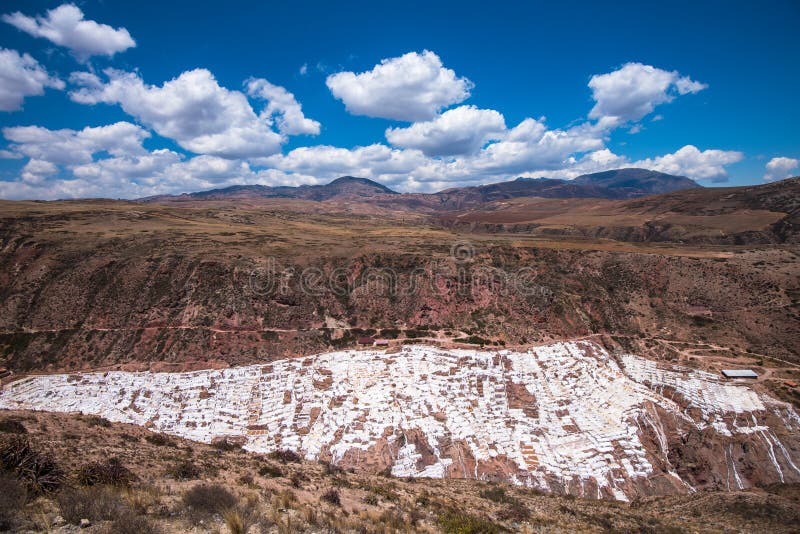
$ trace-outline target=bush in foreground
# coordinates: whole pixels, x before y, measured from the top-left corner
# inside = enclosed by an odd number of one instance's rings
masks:
[[[201,476],[202,471],[195,463],[190,460],[184,460],[176,463],[167,470],[167,474],[178,480],[193,480],[197,479]]]
[[[135,475],[116,458],[112,458],[104,462],[94,462],[86,464],[79,469],[76,476],[79,483],[86,486],[91,486],[101,484],[116,486],[127,486],[135,480]]]
[[[321,498],[322,500],[331,504],[335,506],[341,506],[340,495],[335,489],[331,489],[324,493]]]
[[[139,515],[130,509],[126,509],[119,514],[113,521],[109,528],[109,532],[115,534],[158,534],[160,531],[152,521],[145,516]]]
[[[273,460],[278,461],[285,464],[288,463],[297,463],[301,462],[302,458],[298,454],[291,450],[285,449],[271,452],[267,455],[269,459]]]
[[[206,518],[217,514],[221,515],[225,512],[234,508],[237,503],[237,499],[229,490],[218,484],[202,484],[193,487],[184,494],[183,501],[184,505],[188,508],[191,516],[196,519]]]
[[[446,534],[499,534],[502,530],[496,525],[483,519],[477,517],[464,514],[457,511],[449,511],[439,517],[437,522],[442,531]]]
[[[15,434],[26,434],[27,430],[25,426],[18,420],[14,418],[5,418],[0,421],[0,432]]]
[[[87,488],[67,489],[58,494],[57,500],[62,516],[68,523],[79,525],[82,519],[88,519],[92,521],[107,520],[116,520],[126,512],[126,508],[121,498],[112,488],[104,486],[93,486]]]
[[[17,513],[21,510],[25,503],[27,496],[26,487],[13,476],[7,473],[0,473],[0,531],[8,531],[14,528],[14,520]]]
[[[0,441],[0,468],[13,473],[17,478],[25,483],[29,492],[35,494],[51,493],[58,490],[64,482],[64,473],[50,456],[36,450],[25,436],[15,435]]]

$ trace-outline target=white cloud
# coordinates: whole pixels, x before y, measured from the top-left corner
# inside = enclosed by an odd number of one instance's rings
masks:
[[[595,104],[589,114],[590,118],[604,121],[608,127],[614,127],[626,122],[639,120],[653,111],[657,105],[672,101],[675,96],[699,92],[708,86],[682,76],[676,71],[666,71],[652,66],[639,63],[627,63],[618,70],[605,74],[592,76],[589,82]]]
[[[469,154],[477,152],[489,141],[501,139],[506,131],[504,116],[495,110],[479,109],[474,106],[461,106],[444,112],[431,121],[415,123],[408,128],[388,128],[385,133],[387,140],[392,144],[399,147],[419,149],[428,156],[445,156]]]
[[[428,51],[383,61],[371,71],[359,74],[341,73],[328,77],[329,88],[355,113],[417,121],[405,128],[388,128],[384,134],[393,147],[382,143],[346,148],[323,145],[300,147],[282,155],[281,146],[289,135],[319,134],[321,124],[307,117],[292,93],[261,78],[245,81],[246,92],[225,89],[205,68],[186,72],[160,86],[146,85],[138,74],[108,69],[102,78],[91,72],[73,72],[69,82],[78,88],[69,94],[75,102],[117,104],[142,124],[199,156],[189,157],[167,149],[147,151],[142,144],[151,134],[145,128],[126,122],[80,130],[51,130],[36,126],[9,127],[2,130],[10,145],[0,152],[2,158],[28,158],[16,182],[0,182],[0,198],[49,198],[103,196],[130,198],[160,194],[189,192],[238,184],[293,185],[325,182],[346,174],[374,179],[401,191],[435,191],[450,187],[496,182],[521,176],[544,176],[570,178],[587,173],[628,166],[644,167],[701,180],[725,180],[727,166],[743,159],[738,151],[700,150],[690,144],[673,153],[633,162],[605,147],[610,130],[624,125],[636,130],[636,121],[678,94],[700,91],[705,86],[680,75],[640,64],[628,64],[616,72],[591,78],[596,102],[588,121],[566,128],[549,129],[544,119],[527,118],[509,130],[501,112],[464,105],[442,112],[443,108],[467,98],[472,84],[444,67],[436,55]],[[766,168],[778,175],[798,166],[797,159],[775,158]],[[267,102],[259,114],[252,107],[248,97]]]
[[[264,79],[252,78],[246,82],[247,94],[252,97],[269,101],[267,106],[260,115],[270,121],[275,116],[279,132],[286,135],[318,135],[320,131],[320,123],[304,116],[301,105],[297,101],[294,95],[283,87],[274,85]]]
[[[58,172],[57,166],[50,162],[41,160],[31,159],[22,169],[21,177],[24,182],[34,184],[42,183],[46,177],[50,176]]]
[[[176,152],[166,149],[159,149],[148,153],[135,156],[122,156],[106,158],[71,167],[73,175],[86,180],[102,181],[110,184],[115,179],[135,180],[153,177],[161,173],[170,166],[181,161],[183,157]]]
[[[519,174],[525,177],[543,177],[571,179],[581,175],[615,169],[631,167],[648,169],[675,175],[686,176],[695,180],[710,180],[716,182],[727,181],[726,166],[741,161],[743,157],[742,152],[717,150],[706,150],[702,151],[691,145],[687,145],[673,153],[634,161],[625,156],[616,154],[607,148],[589,152],[578,158],[572,157],[567,159],[561,168],[551,169],[538,169]]]
[[[693,145],[686,145],[674,153],[652,158],[645,159],[634,162],[631,166],[645,168],[675,175],[681,175],[697,180],[727,181],[727,173],[725,166],[741,161],[744,157],[741,152],[735,151],[713,150],[713,149],[701,151]]]
[[[790,177],[799,166],[800,168],[800,160],[787,157],[774,157],[766,165],[766,171],[763,178],[768,181],[772,181],[784,179]]]
[[[45,199],[108,197],[115,198],[138,198],[162,194],[177,194],[245,184],[280,185],[296,185],[318,182],[313,176],[285,172],[275,169],[253,170],[246,162],[204,155],[187,159],[177,153],[164,148],[137,156],[118,156],[105,158],[89,163],[68,167],[72,175],[53,179],[31,181],[22,179],[11,182],[0,181],[0,198],[17,199]],[[42,166],[42,172],[47,171],[48,167]]]
[[[573,154],[579,154],[603,148],[603,134],[591,124],[584,124],[565,130],[557,129],[549,131],[543,122],[528,118],[512,129],[502,141],[490,144],[475,157],[471,165],[479,174],[500,175],[513,175],[536,169],[555,169],[567,166]]]
[[[50,76],[44,68],[33,58],[27,54],[20,55],[17,51],[8,49],[0,49],[0,111],[15,111],[21,109],[24,98],[28,96],[36,96],[43,95],[45,87],[54,88],[60,90],[64,88],[64,82],[55,77]]]
[[[87,127],[81,130],[64,129],[52,130],[38,126],[28,126],[8,127],[3,129],[3,134],[11,143],[9,147],[10,152],[31,158],[62,165],[74,165],[91,162],[95,153],[106,152],[114,156],[142,155],[146,152],[142,145],[143,140],[150,136],[149,132],[136,125],[126,122],[119,122],[111,125],[96,127]]]
[[[82,83],[83,87],[70,93],[70,97],[77,102],[87,104],[106,103],[120,105],[124,111],[161,135],[175,140],[182,148],[196,153],[232,158],[241,158],[265,156],[279,152],[284,138],[270,129],[270,120],[257,116],[244,94],[238,91],[232,91],[220,86],[212,74],[206,69],[197,69],[185,72],[160,86],[146,85],[137,74],[110,69],[104,71],[110,80],[104,84],[90,75],[73,76],[71,79]]]
[[[33,36],[45,38],[58,45],[68,48],[80,60],[85,60],[92,56],[99,55],[112,56],[117,53],[137,45],[126,28],[113,29],[113,27],[90,20],[85,20],[82,10],[73,4],[63,4],[58,7],[47,12],[46,16],[29,17],[19,12],[3,15],[2,20]]]
[[[402,150],[392,149],[382,144],[374,144],[369,146],[348,149],[322,145],[296,148],[285,155],[279,155],[257,161],[257,163],[285,171],[315,176],[321,179],[335,178],[344,175],[391,179],[393,175],[408,174],[418,167],[427,163],[427,158],[418,150]]]
[[[371,70],[358,74],[346,71],[328,76],[326,83],[335,97],[343,101],[348,111],[353,114],[412,122],[432,120],[441,109],[469,98],[473,83],[467,79],[457,77],[454,71],[443,67],[441,60],[435,53],[426,50],[421,53],[411,52],[399,57],[383,60]]]
[[[615,154],[607,148],[603,148],[585,154],[578,158],[570,157],[565,160],[563,167],[556,169],[539,169],[520,173],[519,176],[526,177],[544,177],[549,178],[572,179],[578,176],[606,170],[632,166],[626,157]]]
[[[288,172],[314,176],[322,181],[344,175],[352,175],[370,178],[404,191],[431,191],[453,186],[485,183],[518,176],[523,172],[534,169],[558,169],[575,164],[572,154],[588,152],[602,148],[602,139],[595,128],[588,124],[565,130],[548,130],[542,121],[527,118],[514,128],[503,132],[501,141],[492,143],[473,154],[445,159],[426,155],[419,148],[395,149],[379,144],[349,149],[330,146],[299,147],[284,155],[277,155],[252,161],[257,164]]]
[[[604,148],[587,152],[579,157],[559,155],[552,160],[547,149],[536,157],[531,157],[525,172],[515,172],[516,159],[500,162],[486,154],[448,160],[426,157],[421,151],[413,149],[393,149],[385,145],[377,144],[349,149],[327,146],[300,147],[284,155],[276,155],[250,162],[209,156],[185,157],[172,151],[163,149],[135,154],[121,154],[87,162],[65,166],[72,176],[44,179],[57,169],[43,160],[28,163],[23,171],[30,171],[16,182],[0,182],[0,198],[55,198],[104,197],[135,198],[159,194],[177,194],[241,184],[294,185],[327,182],[344,174],[371,178],[400,191],[432,192],[451,187],[489,183],[521,176],[571,178],[583,174],[621,167],[643,167],[699,179],[725,176],[724,166],[739,160],[742,154],[716,150],[701,151],[690,145],[674,153],[633,162]],[[540,130],[540,122],[530,119],[519,126],[515,135],[526,138],[520,133]],[[543,132],[540,142],[550,137],[550,132]],[[562,157],[558,166],[551,162]]]

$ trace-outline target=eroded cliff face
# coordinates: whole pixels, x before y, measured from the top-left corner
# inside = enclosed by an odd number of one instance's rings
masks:
[[[88,245],[72,240],[69,246],[31,241],[19,236],[6,242],[0,256],[0,355],[13,371],[87,369],[122,364],[131,369],[179,369],[255,363],[353,346],[360,334],[392,338],[463,338],[518,346],[603,332],[640,339],[657,336],[693,342],[703,341],[798,362],[800,355],[797,324],[800,289],[792,250],[745,251],[722,258],[622,252],[561,250],[475,243],[467,260],[451,256],[449,244],[427,245],[424,251],[365,252],[337,257],[335,248],[301,257],[301,251],[277,257],[230,253],[223,248],[198,252],[187,245],[137,241]]]
[[[730,490],[773,483],[800,481],[800,418],[791,407],[742,384],[721,381],[715,374],[679,367],[671,367],[629,354],[613,356],[596,343],[581,341],[535,347],[523,352],[509,351],[448,350],[427,346],[405,346],[385,351],[369,350],[335,352],[250,366],[185,373],[114,372],[30,377],[10,384],[0,394],[0,408],[90,413],[205,442],[223,438],[237,440],[249,451],[296,450],[309,459],[322,459],[342,466],[378,472],[388,469],[394,476],[474,478],[504,480],[557,493],[623,499],[657,494],[684,493],[706,488]]]

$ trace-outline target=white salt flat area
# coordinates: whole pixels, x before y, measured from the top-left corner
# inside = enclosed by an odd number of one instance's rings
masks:
[[[343,351],[229,369],[181,373],[115,372],[37,376],[11,383],[0,392],[0,408],[96,414],[118,422],[132,423],[202,442],[225,436],[245,437],[247,450],[262,452],[290,448],[314,460],[324,448],[330,451],[335,462],[348,454],[367,454],[379,439],[400,440],[392,471],[395,476],[443,477],[452,468],[458,476],[479,476],[446,455],[443,446],[463,441],[479,463],[501,456],[516,464],[518,472],[510,478],[517,483],[547,488],[549,479],[592,481],[624,500],[624,482],[651,474],[654,468],[638,435],[646,424],[657,434],[662,454],[666,454],[667,442],[655,405],[700,428],[710,426],[728,436],[758,432],[765,434],[779,455],[783,446],[757,416],[767,410],[779,411],[784,424],[800,430],[800,419],[788,406],[758,394],[746,385],[725,382],[710,373],[661,365],[633,355],[621,356],[621,365],[600,346],[584,340],[532,348],[526,352],[457,350],[411,345],[391,354],[380,350]],[[509,407],[508,387],[521,384],[535,400],[535,411]],[[405,432],[416,429],[424,435],[437,460],[425,465],[414,443],[402,441]],[[681,406],[697,407],[702,416],[692,419]]]

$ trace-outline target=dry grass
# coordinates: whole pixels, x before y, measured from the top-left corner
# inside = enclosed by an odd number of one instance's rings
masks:
[[[743,492],[731,494],[707,493],[644,500],[635,504],[556,497],[500,484],[491,485],[469,480],[408,480],[342,471],[314,462],[291,462],[283,468],[304,479],[302,488],[292,488],[288,478],[258,475],[259,467],[267,465],[264,458],[241,450],[223,453],[210,446],[174,438],[176,449],[196,463],[216,462],[217,470],[204,472],[202,483],[165,477],[164,447],[146,442],[147,431],[133,426],[113,424],[88,433],[88,422],[68,415],[18,412],[13,414],[25,423],[33,444],[52,436],[69,436],[52,442],[54,458],[72,478],[83,465],[117,455],[138,479],[124,488],[101,485],[64,490],[56,496],[37,499],[11,515],[18,528],[45,530],[53,527],[53,516],[60,514],[71,523],[90,518],[100,531],[180,533],[196,529],[202,519],[202,529],[223,532],[375,532],[442,532],[561,531],[670,532],[679,529],[703,534],[728,530],[792,532],[800,515],[800,491]],[[746,517],[735,512],[746,509]],[[139,438],[133,448],[131,438]],[[241,480],[248,473],[252,479]]]

